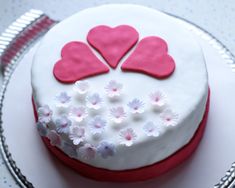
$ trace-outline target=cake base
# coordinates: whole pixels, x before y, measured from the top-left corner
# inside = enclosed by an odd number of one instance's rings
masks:
[[[202,120],[198,128],[190,142],[172,155],[161,161],[151,165],[135,169],[126,170],[120,171],[116,171],[100,168],[94,167],[92,166],[71,158],[59,149],[56,147],[51,145],[49,139],[45,137],[41,137],[43,141],[49,150],[51,152],[60,160],[65,164],[70,167],[83,176],[96,180],[100,181],[121,182],[129,182],[142,181],[157,177],[165,173],[174,168],[186,160],[196,149],[199,144],[204,132],[206,125],[209,110],[210,96],[209,92],[208,96],[205,112]],[[32,99],[34,111],[35,118],[37,122],[37,114],[35,109],[35,105],[33,99]]]

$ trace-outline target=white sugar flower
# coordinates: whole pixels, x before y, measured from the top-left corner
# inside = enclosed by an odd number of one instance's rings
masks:
[[[74,91],[82,95],[86,94],[89,90],[90,86],[89,88],[89,83],[86,81],[76,81],[73,88]]]
[[[104,120],[99,116],[95,116],[88,124],[90,128],[92,134],[95,135],[103,133],[104,130],[107,123],[105,120]]]
[[[158,137],[163,131],[163,127],[159,125],[157,125],[152,122],[148,122],[144,125],[143,129],[147,136],[149,136]]]
[[[78,107],[73,107],[70,112],[69,114],[75,121],[80,122],[84,120],[88,115],[86,108],[82,106]]]
[[[93,159],[95,157],[96,153],[96,148],[90,144],[86,143],[86,144],[77,149],[78,153],[80,154],[83,159],[88,160]]]
[[[87,101],[86,99],[87,103],[86,104],[88,108],[89,108],[97,110],[101,108],[102,101],[103,101],[99,94],[95,93],[87,97]]]
[[[164,125],[169,126],[176,126],[178,122],[178,114],[177,114],[171,110],[169,109],[164,110],[160,115],[161,120],[162,119]]]
[[[122,88],[123,88],[123,85],[122,84],[115,81],[116,80],[111,80],[105,88],[106,91],[108,96],[112,98],[112,97],[119,96],[120,96]]]
[[[62,148],[65,153],[69,156],[73,158],[76,158],[77,156],[77,152],[76,151],[77,145],[76,147],[73,143],[69,142],[64,142],[63,147],[64,148]]]
[[[128,103],[128,107],[131,109],[131,113],[135,114],[139,114],[144,112],[144,104],[141,100],[137,99],[133,99],[132,101]]]
[[[60,134],[59,136],[55,130],[51,130],[47,135],[48,139],[50,140],[50,144],[53,146],[57,146],[61,145],[61,141]]]
[[[57,95],[55,99],[56,99],[56,106],[59,107],[68,107],[68,105],[71,100],[71,96],[68,95],[67,92],[61,92],[61,93]]]
[[[63,133],[67,134],[69,133],[69,129],[72,123],[71,120],[69,120],[66,116],[62,116],[55,120],[56,129],[58,133]]]
[[[115,122],[115,123],[119,123],[123,122],[124,118],[125,120],[126,114],[123,107],[118,107],[114,108],[116,107],[112,108],[111,107],[110,112],[111,120]]]
[[[120,144],[126,145],[127,146],[131,146],[135,140],[136,140],[137,136],[132,128],[126,128],[128,129],[121,130],[120,133]]]
[[[97,153],[99,153],[102,157],[106,159],[107,158],[111,156],[115,156],[114,155],[116,152],[115,145],[111,143],[104,141],[103,141],[98,145],[97,149]]]
[[[48,129],[46,124],[39,122],[37,122],[37,125],[36,123],[38,131],[40,135],[40,136],[44,136],[44,138],[47,134],[47,131]]]
[[[50,122],[51,120],[52,115],[52,111],[49,107],[48,105],[44,105],[44,106],[38,108],[37,113],[38,111],[38,120],[40,123],[44,123],[46,124]]]
[[[166,104],[166,96],[163,92],[159,91],[157,91],[155,92],[150,94],[150,101],[153,106],[158,109],[162,109]]]
[[[81,128],[77,126],[71,126],[70,129],[69,138],[72,140],[74,145],[78,145],[82,142],[84,141],[85,135],[85,129],[83,128]]]

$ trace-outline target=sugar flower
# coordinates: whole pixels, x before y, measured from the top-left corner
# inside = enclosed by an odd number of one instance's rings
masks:
[[[47,129],[46,124],[39,122],[37,122],[36,127],[37,125],[37,129],[40,135],[42,136],[46,136],[47,134]]]
[[[93,159],[95,157],[96,153],[96,148],[90,144],[86,143],[86,144],[82,146],[79,148],[78,147],[78,152],[81,156],[83,159],[88,160]]]
[[[105,88],[106,91],[108,96],[111,97],[120,96],[122,88],[123,88],[123,85],[122,84],[115,81],[116,80],[111,80],[107,85]]]
[[[146,135],[149,136],[157,137],[162,133],[163,129],[160,125],[157,125],[150,121],[151,122],[147,122],[143,127],[143,129]]]
[[[67,92],[61,92],[61,93],[57,95],[55,99],[56,99],[56,105],[59,107],[67,107],[69,103],[71,100],[71,96],[68,95]]]
[[[76,81],[73,88],[74,91],[82,95],[86,94],[88,92],[89,88],[89,83],[86,81]]]
[[[82,106],[78,107],[73,107],[70,112],[69,114],[75,121],[80,122],[84,120],[88,115],[86,108]]]
[[[163,92],[159,91],[157,91],[150,94],[150,101],[153,106],[158,109],[162,109],[166,104],[166,96]]]
[[[46,124],[50,122],[52,117],[52,111],[49,107],[48,105],[44,105],[44,106],[38,108],[37,113],[38,111],[38,120],[40,123],[44,123]]]
[[[55,130],[51,130],[51,132],[50,130],[47,136],[50,141],[50,144],[53,146],[57,146],[61,145],[61,141],[60,134],[59,136]]]
[[[73,157],[75,158],[77,154],[76,150],[76,146],[71,143],[65,142],[63,145],[63,149],[62,147],[63,150],[68,156]]]
[[[119,123],[123,122],[124,118],[125,120],[126,114],[123,107],[113,107],[115,108],[111,108],[110,111],[110,116],[111,120],[115,122],[115,123]]]
[[[59,118],[55,120],[56,129],[58,133],[63,133],[68,134],[70,129],[69,127],[70,127],[72,123],[71,120],[69,120],[66,116],[63,116],[59,117]]]
[[[133,99],[132,101],[128,103],[128,106],[133,114],[139,114],[144,112],[144,104],[141,100],[137,99]]]
[[[178,122],[178,114],[177,114],[171,110],[169,109],[164,110],[160,115],[161,120],[162,119],[164,125],[169,126],[176,126]]]
[[[97,148],[97,153],[98,153],[104,158],[106,158],[110,156],[113,156],[115,153],[116,152],[114,144],[104,141],[100,143]]]
[[[121,130],[120,133],[120,144],[126,145],[127,146],[131,146],[135,140],[136,140],[137,136],[132,128],[126,128],[128,129]]]
[[[81,128],[77,126],[71,126],[70,129],[69,138],[72,140],[74,145],[78,145],[82,142],[84,141],[85,135],[85,129],[83,128]]]
[[[94,109],[97,110],[101,108],[102,101],[103,101],[99,94],[97,93],[95,93],[93,94],[89,96],[88,96],[86,100],[87,100],[87,104],[86,104],[88,108]]]
[[[90,128],[92,134],[95,135],[103,133],[104,130],[107,123],[105,120],[104,120],[99,116],[95,116],[88,124]]]

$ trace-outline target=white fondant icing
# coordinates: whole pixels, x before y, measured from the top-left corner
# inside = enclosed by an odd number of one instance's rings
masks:
[[[125,24],[132,26],[140,33],[140,39],[146,36],[154,35],[159,36],[167,41],[169,53],[174,59],[176,64],[176,68],[173,74],[168,78],[163,80],[159,80],[143,74],[128,72],[123,73],[120,69],[120,66],[130,53],[130,51],[121,61],[115,71],[110,69],[109,73],[85,79],[89,84],[89,94],[98,93],[103,97],[102,108],[96,113],[89,109],[87,120],[83,125],[85,131],[87,144],[77,148],[77,155],[73,156],[83,162],[91,165],[97,167],[114,170],[119,170],[132,169],[152,164],[162,160],[171,155],[188,143],[194,134],[203,116],[208,93],[207,73],[202,52],[200,47],[188,31],[177,23],[174,18],[152,9],[135,5],[106,5],[88,9],[74,15],[57,25],[48,32],[42,41],[35,55],[32,70],[32,78],[33,96],[37,107],[45,105],[49,105],[53,112],[57,111],[55,104],[54,97],[59,93],[65,91],[72,92],[74,84],[62,84],[55,79],[52,72],[54,64],[60,59],[61,49],[66,43],[79,40],[85,42],[88,31],[92,28],[98,25],[102,25],[115,26]],[[151,121],[157,124],[161,121],[160,115],[149,108],[148,109],[149,93],[156,90],[163,90],[168,96],[170,109],[178,113],[177,125],[173,127],[166,127],[163,134],[157,137],[147,136],[143,130],[143,126],[146,122]],[[139,99],[145,103],[145,111],[139,119],[135,119],[129,113],[125,119],[125,123],[121,130],[116,129],[112,126],[109,117],[109,110],[111,107],[124,106],[135,98]],[[123,84],[123,93],[118,100],[113,101],[106,97],[105,87],[110,80],[115,80]],[[89,122],[98,114],[106,122],[105,131],[99,138],[94,138],[90,131]],[[115,154],[104,159],[101,155],[95,155],[96,148],[103,139],[108,143],[112,143],[115,148]],[[120,136],[119,131],[126,130],[132,128],[135,134],[135,139],[129,148],[124,145],[120,145]],[[69,102],[71,106],[86,105],[85,99],[77,99],[73,96]],[[51,142],[59,147],[58,140],[56,133],[52,131],[49,136],[55,140]],[[53,113],[53,122],[61,115],[58,113]],[[96,51],[92,49],[99,59],[105,62]],[[61,137],[62,142],[67,142],[65,138]],[[62,143],[60,148],[66,152],[63,145]],[[52,130],[56,126],[50,126]]]

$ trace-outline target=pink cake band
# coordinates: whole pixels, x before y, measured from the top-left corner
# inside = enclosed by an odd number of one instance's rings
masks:
[[[90,165],[84,163],[75,159],[73,159],[66,155],[66,154],[56,147],[51,145],[49,139],[43,136],[42,139],[49,150],[60,160],[65,164],[73,169],[83,176],[94,179],[100,181],[106,181],[127,182],[144,181],[161,175],[165,173],[179,165],[187,159],[195,151],[201,140],[205,129],[209,110],[210,97],[210,93],[209,91],[205,112],[203,118],[198,128],[190,142],[182,148],[170,156],[163,160],[154,164],[147,166],[139,168],[127,170],[117,171],[100,168],[94,167]],[[35,107],[34,101],[33,99],[33,103],[35,119],[37,120],[37,115]]]

